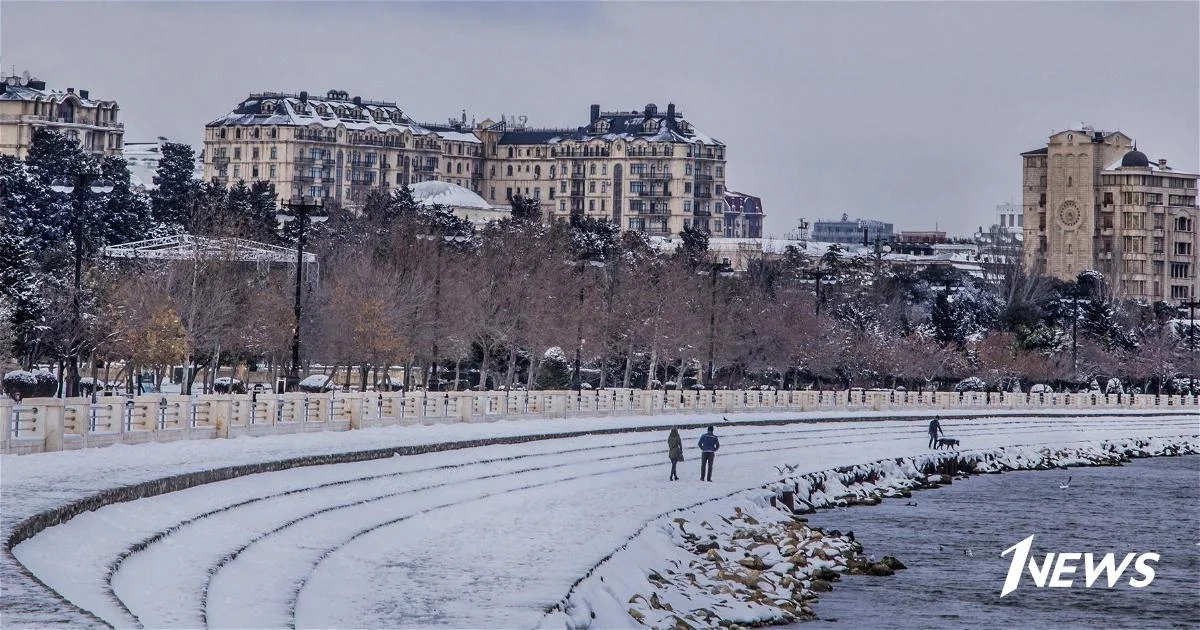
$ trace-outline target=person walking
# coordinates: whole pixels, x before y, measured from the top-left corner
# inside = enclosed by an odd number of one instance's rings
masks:
[[[668,439],[669,458],[671,465],[670,480],[679,480],[676,469],[677,463],[683,460],[683,450],[681,437],[677,429],[673,428],[670,432]]]
[[[937,443],[937,439],[939,435],[944,435],[944,432],[941,427],[938,416],[935,416],[930,422],[928,427],[929,439],[929,448],[934,448]]]
[[[720,448],[719,439],[714,435],[714,426],[709,426],[706,433],[700,437],[698,444],[701,451],[701,480],[711,482],[713,466],[716,452]]]

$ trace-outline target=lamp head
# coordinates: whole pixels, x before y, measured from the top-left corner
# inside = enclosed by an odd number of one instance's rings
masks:
[[[58,178],[51,182],[50,186],[51,190],[58,193],[69,194],[74,191],[74,186],[72,182],[66,179]]]

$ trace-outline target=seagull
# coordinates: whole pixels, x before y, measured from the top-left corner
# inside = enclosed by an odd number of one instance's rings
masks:
[[[1069,489],[1072,476],[1069,476],[1067,481],[1066,482],[1059,485],[1059,489]]]
[[[964,550],[964,555],[971,557],[973,557],[973,550],[970,548],[968,548]]]
[[[797,469],[799,465],[798,464],[794,465],[789,465],[785,464],[784,467],[789,473],[793,472]]]
[[[778,472],[781,475],[785,474],[784,473],[784,469],[778,466],[773,466]]]

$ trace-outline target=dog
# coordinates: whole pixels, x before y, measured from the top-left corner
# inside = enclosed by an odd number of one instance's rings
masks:
[[[950,448],[957,448],[959,445],[959,439],[942,437],[937,439],[935,446],[935,450],[943,447]]]

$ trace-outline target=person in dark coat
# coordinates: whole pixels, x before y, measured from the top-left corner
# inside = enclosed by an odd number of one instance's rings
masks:
[[[698,444],[701,451],[701,480],[712,482],[712,471],[716,452],[720,447],[718,438],[714,433],[714,427],[709,426],[706,433],[700,438]]]
[[[936,415],[935,418],[931,420],[928,427],[929,439],[929,447],[934,448],[937,443],[937,439],[939,435],[944,435],[944,431],[942,429],[938,418]]]
[[[683,450],[681,437],[677,429],[673,428],[670,432],[668,439],[669,459],[671,463],[670,480],[679,480],[676,470],[677,463],[683,460]]]

